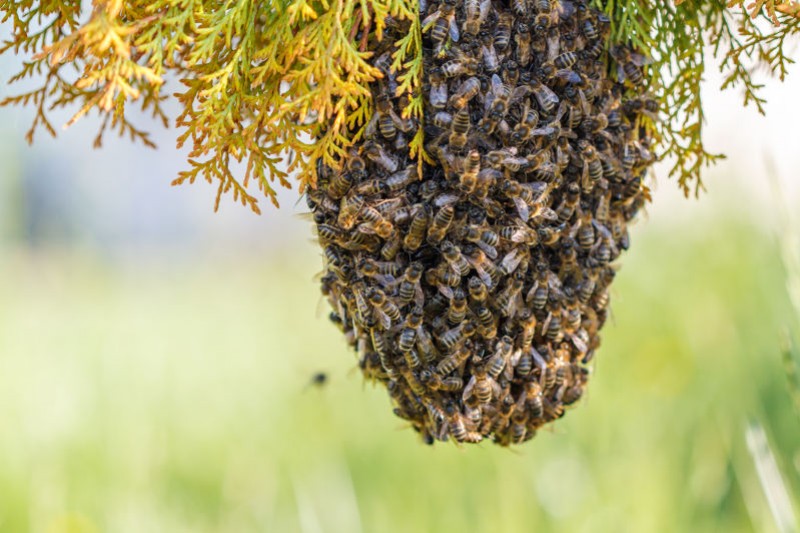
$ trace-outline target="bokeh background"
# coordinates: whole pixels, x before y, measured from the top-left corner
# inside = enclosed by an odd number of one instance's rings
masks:
[[[40,133],[33,148],[22,141],[31,118],[30,110],[0,109],[0,531],[61,533],[238,532],[384,532],[793,531],[800,486],[800,427],[791,368],[782,354],[781,333],[797,324],[786,275],[800,284],[800,263],[787,269],[782,258],[797,260],[798,143],[800,68],[783,84],[768,82],[767,118],[741,108],[738,92],[719,93],[720,78],[711,70],[705,93],[708,143],[730,158],[705,174],[707,193],[685,200],[662,166],[653,203],[636,226],[613,292],[613,310],[587,396],[565,418],[521,448],[426,446],[392,414],[386,392],[361,382],[353,355],[330,323],[314,277],[322,262],[296,191],[281,191],[281,211],[266,207],[260,218],[228,200],[213,214],[214,187],[203,184],[172,189],[168,184],[184,164],[185,153],[174,149],[175,133],[148,122],[160,149],[152,151],[109,136],[102,151],[90,149],[98,122],[86,118],[53,140]],[[0,79],[6,80],[18,62],[0,58]],[[330,382],[321,388],[308,385],[316,371],[326,372]],[[2,85],[0,97],[16,90]],[[70,117],[56,114],[56,125]]]

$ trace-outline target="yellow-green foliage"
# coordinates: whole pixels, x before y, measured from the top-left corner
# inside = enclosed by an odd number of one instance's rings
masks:
[[[315,184],[317,158],[335,166],[351,144],[358,138],[372,110],[368,85],[383,74],[368,61],[367,39],[356,39],[358,32],[381,40],[387,21],[412,21],[410,34],[398,43],[395,66],[403,90],[411,98],[406,114],[421,117],[421,40],[415,0],[224,1],[210,0],[94,0],[89,20],[81,20],[80,1],[0,1],[4,21],[13,21],[13,35],[0,52],[14,51],[30,58],[12,81],[39,75],[45,80],[36,90],[5,99],[2,104],[35,104],[38,114],[27,137],[30,142],[38,126],[56,135],[46,113],[54,108],[78,106],[73,122],[94,108],[105,116],[96,145],[108,126],[151,145],[147,135],[125,120],[125,105],[134,99],[164,121],[160,89],[167,73],[177,77],[185,88],[174,95],[184,107],[175,124],[183,129],[177,144],[190,143],[189,169],[181,173],[174,183],[193,182],[199,177],[219,184],[217,206],[222,192],[232,192],[234,197],[258,212],[257,200],[247,189],[251,181],[275,203],[274,180],[289,188],[289,173],[297,173],[303,187]],[[246,163],[244,177],[238,180],[231,171],[233,161]],[[413,140],[418,152],[422,146],[420,138]]]
[[[125,116],[125,105],[134,101],[164,122],[162,85],[168,75],[179,79],[184,89],[174,94],[183,107],[175,125],[183,129],[177,145],[190,144],[189,167],[173,183],[192,183],[199,177],[218,184],[217,206],[222,193],[231,192],[234,198],[259,211],[252,183],[275,204],[274,180],[289,188],[291,173],[298,177],[302,187],[315,185],[317,159],[334,167],[360,137],[373,108],[368,85],[383,74],[371,64],[370,46],[383,38],[387,23],[398,25],[402,37],[396,42],[392,65],[399,83],[398,91],[408,97],[404,114],[423,124],[422,41],[417,0],[93,0],[91,14],[82,13],[80,0],[0,0],[2,20],[13,24],[13,36],[0,47],[0,54],[13,51],[26,57],[23,67],[10,81],[32,78],[42,80],[34,90],[6,98],[0,104],[34,105],[37,114],[26,137],[30,143],[38,127],[56,135],[47,112],[65,107],[77,110],[69,123],[96,109],[103,117],[95,145],[99,146],[107,128],[151,145],[148,134],[132,125]],[[594,0],[594,4],[610,15],[617,41],[630,41],[654,61],[647,70],[652,91],[663,102],[664,120],[649,125],[659,143],[658,153],[675,161],[672,172],[686,192],[701,189],[700,169],[720,157],[707,151],[702,139],[703,115],[700,86],[706,67],[702,51],[710,43],[727,75],[725,87],[742,86],[746,103],[754,103],[763,113],[763,101],[751,73],[759,67],[783,77],[790,59],[784,55],[787,37],[800,31],[800,3],[771,0],[721,2],[717,0],[656,3],[651,0]],[[409,145],[420,166],[426,159],[421,126]],[[244,176],[234,176],[235,163],[244,163]]]

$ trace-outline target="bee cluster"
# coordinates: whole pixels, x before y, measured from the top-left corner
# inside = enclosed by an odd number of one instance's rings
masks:
[[[419,176],[407,143],[420,125],[401,116],[405,98],[394,96],[397,82],[388,67],[391,50],[377,48],[374,63],[386,75],[372,87],[376,110],[362,141],[350,154],[341,171],[319,165],[319,188],[308,193],[326,263],[321,287],[333,308],[332,318],[358,353],[363,374],[386,385],[398,416],[409,421],[428,443],[452,437],[456,442],[477,442],[488,438],[501,445],[528,441],[542,425],[558,418],[583,395],[589,374],[588,364],[599,345],[599,331],[607,317],[613,261],[629,246],[627,227],[646,200],[642,177],[653,160],[641,121],[656,115],[659,107],[644,94],[640,56],[624,45],[609,47],[609,20],[582,1],[522,0],[445,0],[422,7],[425,42],[425,148],[436,160]],[[608,77],[609,66],[619,70],[616,82]],[[395,34],[403,29],[388,25]]]

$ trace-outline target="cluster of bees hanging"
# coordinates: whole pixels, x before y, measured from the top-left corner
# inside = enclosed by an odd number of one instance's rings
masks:
[[[427,441],[519,443],[532,438],[541,426],[558,418],[585,393],[591,359],[599,344],[599,331],[606,320],[615,258],[630,245],[627,228],[646,199],[642,178],[653,159],[641,120],[656,117],[658,106],[643,90],[642,57],[625,45],[609,46],[610,21],[583,1],[515,0],[443,0],[421,7],[424,28],[426,148],[437,164],[426,166],[421,178],[408,152],[408,141],[421,125],[400,115],[406,98],[396,96],[397,81],[389,68],[393,43],[403,28],[390,22],[390,36],[375,46],[374,64],[386,75],[372,86],[376,110],[363,138],[340,171],[319,165],[319,187],[308,194],[325,260],[321,289],[333,308],[331,317],[357,351],[363,375],[386,385],[398,416],[408,421]]]

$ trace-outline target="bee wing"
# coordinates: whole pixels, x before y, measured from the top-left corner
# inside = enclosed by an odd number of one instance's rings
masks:
[[[450,17],[449,26],[449,33],[450,37],[453,42],[458,42],[460,39],[460,34],[458,26],[454,15]]]
[[[440,16],[440,12],[437,10],[429,15],[424,19],[423,19],[421,23],[422,27],[422,32],[425,33],[430,30],[430,29],[436,22]]]
[[[437,284],[437,288],[442,295],[448,299],[452,299],[453,297],[453,290],[449,286],[441,284]]]
[[[534,91],[534,96],[536,97],[537,101],[542,109],[547,109],[547,102],[546,104],[548,98],[555,101],[560,101],[557,95],[550,89],[546,86],[540,83],[538,90]]]
[[[502,91],[503,87],[503,83],[501,79],[497,74],[493,74],[491,78],[491,94],[496,94]]]
[[[565,20],[572,16],[575,11],[574,3],[569,0],[552,0],[553,7],[554,11],[556,11],[560,18]]]
[[[526,295],[525,297],[525,301],[529,303],[532,300],[535,293],[539,286],[539,282],[535,281],[533,285]]]
[[[515,248],[504,256],[504,257],[501,261],[501,267],[508,275],[514,272],[523,258],[523,255],[518,248]]]
[[[599,233],[610,240],[613,240],[612,234],[608,228],[603,224],[594,219],[593,218],[592,224]]]
[[[535,365],[543,371],[547,364],[543,357],[535,348],[531,347],[530,352],[533,359]],[[544,374],[544,372],[541,373]]]
[[[479,19],[482,23],[488,15],[492,3],[491,0],[481,0],[479,7]]]
[[[582,353],[586,353],[588,349],[586,343],[575,334],[569,334],[570,339],[573,343],[576,348]]]
[[[390,116],[396,127],[405,133],[409,132],[413,127],[413,121],[410,119],[402,119],[392,108],[390,111]]]
[[[552,221],[558,220],[558,216],[555,211],[548,207],[542,207],[537,215],[539,217]]]
[[[520,197],[516,197],[512,199],[516,207],[519,216],[526,224],[530,217],[530,208]]]
[[[547,330],[552,319],[552,312],[549,312],[547,316],[542,325],[542,327],[541,334],[544,336]]]
[[[561,79],[568,82],[573,83],[579,83],[582,81],[581,78],[577,73],[570,69],[562,69],[556,72],[556,76]]]
[[[512,105],[531,93],[532,89],[527,85],[520,85],[513,90],[509,99],[509,105]]]
[[[381,310],[377,308],[373,308],[376,313],[379,320],[385,331],[391,329],[391,323],[392,325],[391,318],[387,315]]]
[[[624,71],[623,65],[619,62],[617,66],[617,71],[618,81],[621,83],[625,81],[626,77]]]
[[[560,40],[559,35],[557,32],[552,35],[548,35],[547,40],[548,53],[547,57],[548,61],[552,61],[559,55],[560,47]]]
[[[477,382],[476,377],[473,375],[465,388],[464,388],[462,396],[462,401],[466,402],[469,398]]]
[[[477,246],[483,250],[485,254],[493,260],[497,258],[498,253],[496,248],[485,243],[481,241],[476,242]]]
[[[630,55],[630,61],[636,65],[640,67],[644,66],[653,62],[653,60],[639,53],[632,52]]]
[[[541,136],[552,135],[550,134],[557,132],[556,128],[549,126],[548,127],[538,128],[535,129],[531,131],[531,136]]]

